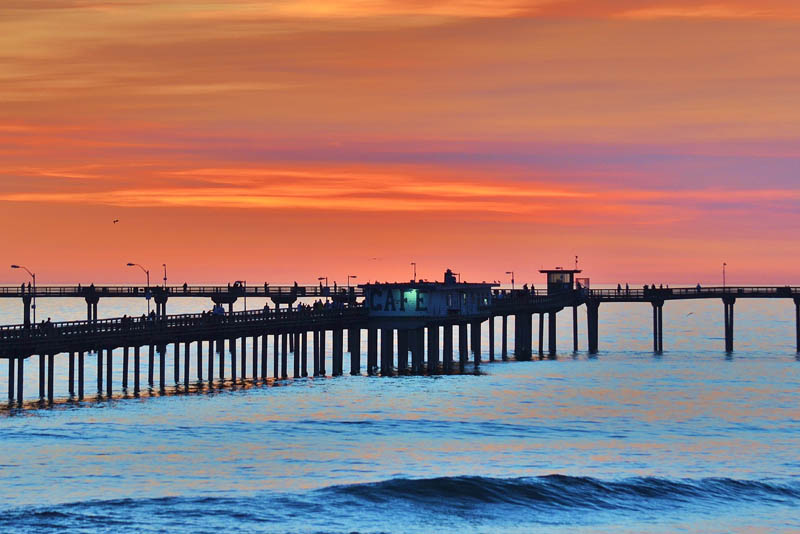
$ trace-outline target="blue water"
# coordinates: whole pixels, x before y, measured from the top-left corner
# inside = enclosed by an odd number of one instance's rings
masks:
[[[797,532],[800,528],[800,366],[794,344],[794,308],[790,301],[739,301],[736,305],[736,352],[723,353],[721,302],[670,302],[664,307],[665,354],[651,354],[650,306],[627,304],[600,307],[600,355],[571,352],[571,313],[560,314],[558,360],[483,363],[478,374],[429,377],[302,379],[203,394],[151,396],[58,404],[55,408],[0,412],[0,532],[420,532],[705,532]],[[82,301],[40,301],[38,310],[57,319],[82,317]],[[141,311],[141,302],[100,302],[101,317]],[[20,303],[1,301],[0,323],[18,322]],[[26,367],[26,396],[36,396],[37,367],[32,360]],[[65,396],[66,358],[58,356],[57,395]],[[207,302],[172,302],[170,312],[197,310]],[[6,366],[0,365],[0,398],[5,398]],[[93,390],[93,363],[87,366],[87,390]],[[581,313],[581,345],[585,350],[585,321]]]

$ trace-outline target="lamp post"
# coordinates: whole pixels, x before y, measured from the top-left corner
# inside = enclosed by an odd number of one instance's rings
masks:
[[[507,271],[505,274],[512,276],[511,277],[512,292],[514,289],[514,285],[515,281],[514,276],[514,272],[512,271]]]
[[[417,263],[415,262],[411,262],[410,264],[413,268],[413,273],[412,282],[416,282],[417,275],[416,272]]]
[[[723,280],[723,290],[725,290],[726,284],[726,269],[727,263],[725,262],[723,262],[722,270]]]
[[[135,263],[130,263],[126,263],[128,267],[139,267],[146,275],[146,281],[147,285],[146,290],[145,297],[147,301],[148,315],[150,314],[150,307],[149,288],[150,284],[149,271],[139,264]]]
[[[357,275],[347,275],[347,280],[348,294],[350,291],[350,279],[353,279],[357,278]]]
[[[30,271],[27,267],[18,265],[11,265],[10,267],[13,269],[23,269],[31,276],[33,284],[32,311],[33,309],[33,323],[36,324],[36,275]]]
[[[162,264],[164,271],[164,276],[163,280],[164,282],[163,287],[166,288],[167,284],[167,266],[166,264]]]
[[[328,285],[328,277],[326,276],[322,276],[324,277],[318,277],[318,281],[325,281],[325,287],[329,286]]]

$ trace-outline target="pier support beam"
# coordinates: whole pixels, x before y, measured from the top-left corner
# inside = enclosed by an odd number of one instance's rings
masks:
[[[219,369],[218,373],[219,381],[224,383],[225,375],[225,340],[220,338],[217,342],[217,349],[219,360]]]
[[[501,349],[501,357],[504,362],[508,359],[508,318],[507,314],[502,316],[501,331],[502,338]]]
[[[557,352],[557,311],[552,311],[548,313],[548,352],[550,357],[556,356]]]
[[[159,383],[160,389],[163,393],[166,383],[166,345],[162,344],[159,348]]]
[[[190,350],[191,344],[188,340],[184,344],[184,386],[188,388],[190,380]]]
[[[800,298],[794,298],[794,302],[796,310],[796,340],[797,352],[800,353]]]
[[[44,399],[45,393],[45,355],[40,353],[39,358],[39,371],[38,375],[39,381],[39,397],[40,401]]]
[[[155,346],[151,344],[148,347],[148,384],[149,388],[152,388],[154,384],[154,366],[155,350]]]
[[[198,381],[203,381],[203,346],[204,342],[202,339],[197,341],[196,369],[196,377]]]
[[[12,358],[8,358],[8,397],[9,403],[13,403],[15,399],[15,369],[16,361]]]
[[[273,378],[277,381],[280,377],[280,341],[281,335],[276,332],[273,336]],[[319,332],[315,332],[316,336],[315,343],[315,347],[318,347],[319,336]],[[318,366],[318,361],[316,361],[316,362]]]
[[[538,351],[539,357],[541,360],[544,356],[544,314],[539,312],[538,339]]]
[[[303,378],[308,376],[307,348],[308,338],[308,332],[302,331],[300,334],[300,341],[301,363],[301,374]]]
[[[134,348],[134,394],[138,396],[140,389],[140,346],[136,345]]]
[[[229,351],[231,356],[231,379],[234,384],[237,380],[237,340],[235,337],[228,340],[229,347]]]
[[[208,385],[211,386],[214,380],[214,373],[215,347],[215,342],[212,338],[209,342],[208,369],[207,378]]]
[[[735,297],[725,296],[727,297],[723,297],[724,308],[725,340],[725,352],[732,352],[733,350],[734,317],[734,311]]]
[[[333,351],[332,352],[332,376],[341,376],[343,373],[343,362],[344,340],[344,330],[340,327],[335,327],[332,332]]]
[[[428,351],[427,360],[427,370],[430,375],[437,371],[439,364],[439,354],[440,350],[439,333],[439,326],[435,324],[428,326],[427,353]]]
[[[25,358],[19,356],[16,361],[17,365],[16,376],[17,382],[16,393],[17,403],[20,408],[23,404],[24,396],[23,392],[24,378],[24,364]]]
[[[47,367],[47,393],[48,403],[52,405],[54,398],[54,372],[55,354],[49,354],[47,358],[48,358]]]
[[[459,367],[462,372],[468,360],[468,337],[467,333],[468,325],[467,323],[462,323],[458,325],[458,333],[459,341],[458,345],[459,353]]]
[[[84,382],[85,373],[84,375],[85,367],[84,362],[85,356],[85,352],[81,351],[78,354],[78,396],[79,400],[83,400],[84,396],[84,387],[85,381]]]
[[[288,379],[288,344],[289,332],[281,334],[281,379]],[[324,330],[322,333],[322,343],[324,343]],[[324,374],[324,369],[322,371]]]
[[[103,349],[99,349],[96,351],[97,363],[97,374],[96,378],[97,384],[97,395],[100,396],[102,395],[103,387]]]
[[[126,391],[128,386],[129,356],[129,347],[126,345],[123,349],[122,379],[122,389]],[[70,356],[70,360],[72,359]]]
[[[424,327],[411,329],[409,332],[409,346],[411,353],[411,372],[414,374],[422,373],[423,367],[425,343],[424,336]]]
[[[453,363],[453,324],[447,324],[443,326],[443,350],[442,354],[443,368],[445,374],[451,370]]]
[[[320,352],[319,341],[319,331],[314,330],[313,333],[313,376],[319,376],[319,356]]]
[[[180,342],[173,343],[173,380],[176,385],[180,382]]]
[[[393,373],[394,361],[394,330],[391,328],[381,328],[381,345],[380,362],[381,376],[391,376]]]
[[[106,394],[108,398],[112,398],[113,372],[113,348],[106,349]]]
[[[266,380],[267,378],[268,349],[269,345],[268,340],[268,336],[265,332],[261,337],[261,349],[260,372],[260,380]]]
[[[320,347],[319,360],[320,374],[325,377],[327,373],[326,368],[326,330],[320,330]]]
[[[293,378],[301,378],[301,358],[300,351],[301,339],[301,335],[300,331],[298,331],[293,333],[294,344],[293,363]]]
[[[361,363],[360,359],[361,337],[361,328],[350,328],[347,335],[348,341],[348,350],[350,353],[350,375],[356,375],[360,374],[360,369]]]
[[[397,334],[397,344],[398,348],[397,365],[397,370],[398,374],[404,374],[408,372],[408,363],[409,347],[410,331],[407,329],[398,329]]]
[[[578,324],[578,307],[574,305],[572,309],[573,313],[572,315],[573,325],[573,351],[576,352],[579,350]]]
[[[70,352],[69,354],[68,385],[68,390],[70,397],[74,396],[75,392],[74,384],[75,382],[75,352]]]
[[[495,361],[495,317],[490,314],[488,325],[489,361]]]
[[[663,352],[663,301],[655,301],[651,303],[653,308],[653,340],[654,352],[659,354]]]
[[[600,301],[587,301],[586,305],[587,311],[587,323],[588,349],[590,354],[596,354],[598,351],[598,334],[599,312]]]
[[[367,369],[369,375],[374,375],[377,369],[378,355],[378,332],[377,328],[369,327],[367,333],[367,341],[368,345],[367,358]]]
[[[473,360],[475,365],[479,365],[482,358],[481,333],[481,321],[475,321],[470,324],[471,350],[473,354]]]
[[[519,313],[515,315],[515,356],[517,360],[531,360],[532,336],[532,313]]]

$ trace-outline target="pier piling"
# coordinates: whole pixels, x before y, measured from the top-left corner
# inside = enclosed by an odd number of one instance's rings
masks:
[[[389,376],[392,374],[394,345],[394,330],[391,328],[381,328],[381,335],[380,370],[382,376]]]
[[[25,358],[17,356],[17,370],[16,374],[17,382],[16,394],[18,406],[22,406],[24,397],[23,393],[24,377],[24,364]]]
[[[443,346],[442,359],[444,372],[448,372],[451,370],[453,363],[453,324],[445,324],[443,328]]]
[[[374,328],[368,328],[367,337],[368,348],[367,353],[367,359],[368,375],[374,375],[377,369],[378,355],[378,329],[373,327]]]
[[[490,362],[495,360],[495,316],[491,315],[490,314],[488,323],[489,359]]]
[[[114,349],[110,348],[106,350],[106,393],[108,398],[111,398],[112,394],[112,387],[113,379],[112,381],[113,365],[113,350]]]
[[[734,311],[735,297],[725,296],[727,297],[723,297],[724,308],[725,340],[725,352],[732,352],[733,350],[734,317]]]
[[[557,311],[551,311],[548,315],[548,352],[550,357],[556,356],[557,352]]]
[[[590,354],[596,354],[598,351],[598,334],[599,312],[599,302],[590,300],[586,302],[587,316],[587,325],[588,349]]]
[[[360,370],[361,364],[360,360],[361,338],[361,328],[350,328],[348,331],[348,348],[351,357],[350,366],[350,375],[356,375],[360,374]],[[399,330],[398,332],[398,341],[399,339]]]
[[[501,359],[505,362],[508,358],[508,315],[502,315],[501,330],[502,341],[501,346]]]
[[[74,396],[75,394],[74,384],[75,380],[75,354],[74,350],[69,352],[68,385],[68,390],[70,397]]]
[[[398,349],[397,362],[397,370],[398,374],[406,374],[408,370],[409,340],[409,329],[398,329],[397,334],[397,345]]]
[[[47,395],[48,403],[52,405],[54,398],[54,371],[55,355],[51,353],[47,357]]]
[[[440,348],[439,337],[439,325],[428,325],[427,362],[427,370],[431,375],[437,371],[439,364],[439,352]]]
[[[8,358],[8,397],[9,403],[13,403],[15,396],[15,359]]]
[[[79,400],[83,400],[84,396],[85,372],[85,367],[84,363],[85,357],[85,351],[78,351],[78,396]]]
[[[134,348],[134,363],[133,367],[134,377],[134,394],[138,395],[140,391],[140,346],[137,344]]]

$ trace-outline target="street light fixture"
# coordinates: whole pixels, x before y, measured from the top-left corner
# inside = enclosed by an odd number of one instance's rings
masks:
[[[413,266],[413,275],[412,282],[416,282],[417,275],[416,271],[417,263],[415,262],[411,262],[410,265]]]
[[[357,278],[357,275],[347,275],[347,280],[348,294],[350,290],[350,281],[351,277],[353,279]]]
[[[27,267],[18,265],[11,265],[10,267],[13,269],[22,269],[26,271],[32,278],[33,284],[33,296],[32,301],[33,319],[33,323],[36,324],[36,275],[30,271]]]
[[[320,281],[324,280],[325,281],[325,285],[327,288],[328,284],[328,277],[326,276],[322,276],[324,277],[318,277],[318,281]]]
[[[514,285],[515,281],[514,276],[514,271],[508,271],[504,274],[511,275],[511,279],[512,291],[514,290]]]
[[[147,285],[145,297],[146,297],[148,310],[148,316],[150,313],[150,304],[149,293],[150,283],[149,270],[145,269],[142,265],[135,263],[130,263],[130,262],[126,264],[129,267],[139,267],[146,275],[146,279]]]
[[[163,277],[164,284],[163,284],[165,289],[167,285],[167,266],[164,262],[164,264],[162,264],[164,271],[164,279]]]
[[[726,285],[726,269],[727,263],[725,262],[723,262],[723,272],[722,270],[723,278],[723,290],[725,289]]]

